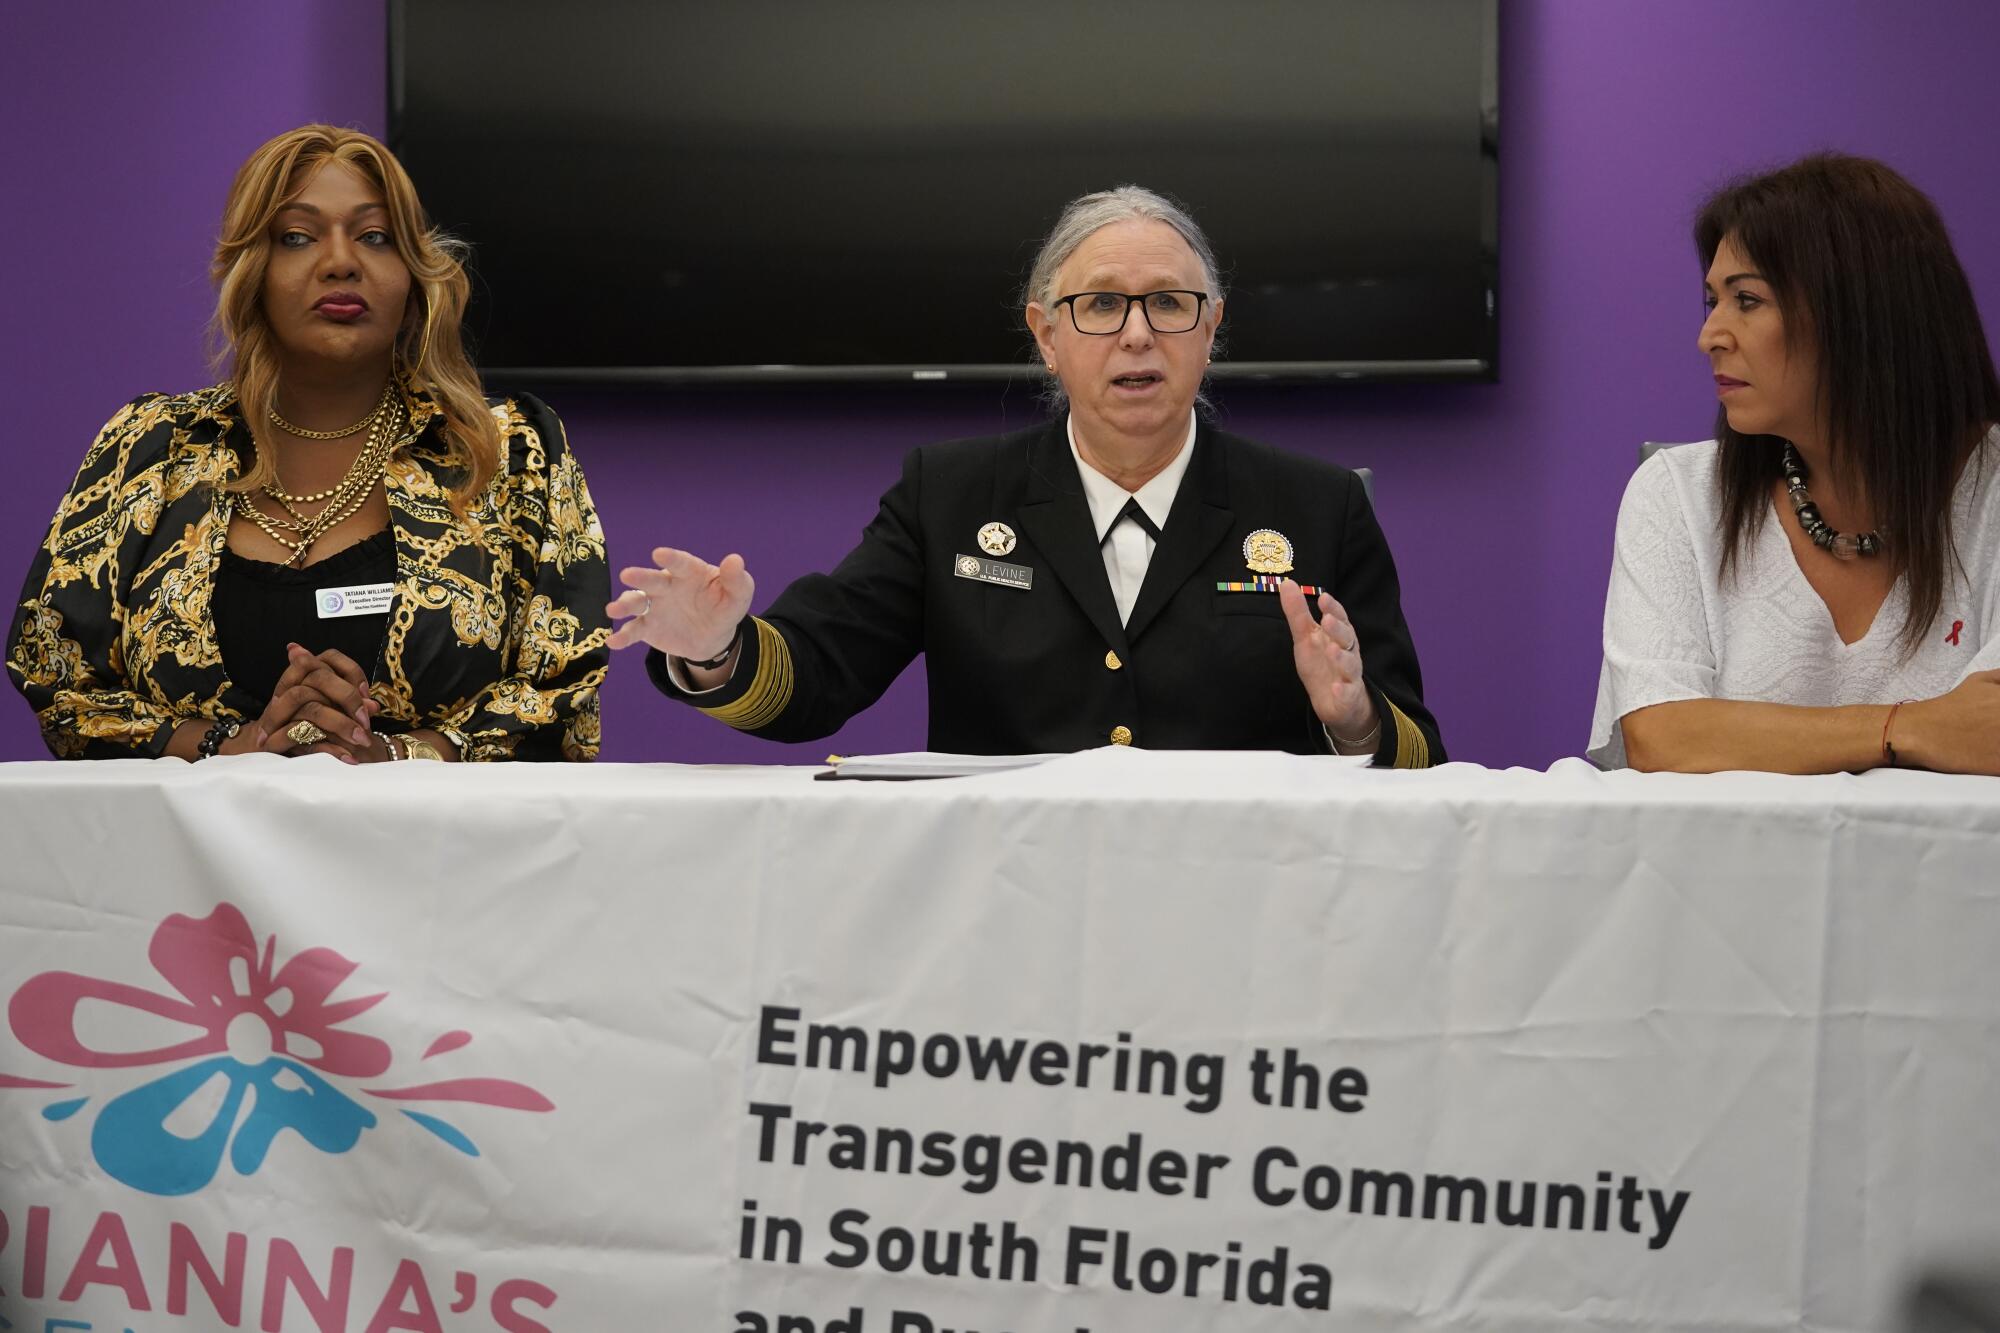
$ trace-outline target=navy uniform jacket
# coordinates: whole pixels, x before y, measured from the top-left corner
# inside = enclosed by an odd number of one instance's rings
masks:
[[[1322,754],[1330,749],[1295,669],[1289,630],[1275,593],[1217,591],[1217,583],[1250,581],[1243,546],[1250,533],[1272,528],[1292,542],[1295,580],[1327,588],[1343,604],[1358,634],[1367,685],[1383,722],[1376,763],[1417,768],[1444,761],[1436,724],[1422,702],[1419,666],[1401,609],[1393,561],[1359,479],[1350,471],[1202,426],[1128,623],[1120,625],[1077,467],[1061,419],[1015,434],[926,446],[913,451],[859,544],[830,574],[803,576],[760,617],[746,617],[741,656],[728,684],[693,697],[705,712],[746,732],[788,742],[825,737],[876,700],[917,653],[925,656],[929,688],[929,748],[958,753],[1065,752],[1120,742],[1152,748],[1270,749]],[[967,555],[1031,570],[1026,589],[963,577],[957,570]],[[995,520],[1017,533],[1017,546],[1002,556],[982,550],[978,533]],[[684,700],[656,650],[648,655],[649,673],[664,692]]]

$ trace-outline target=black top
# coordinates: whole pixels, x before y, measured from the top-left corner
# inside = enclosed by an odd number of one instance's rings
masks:
[[[286,645],[295,641],[315,653],[334,648],[354,660],[372,680],[380,657],[388,612],[321,619],[315,594],[321,589],[393,583],[396,576],[396,550],[390,529],[385,529],[319,562],[301,568],[250,559],[224,548],[211,605],[217,641],[227,678],[262,704],[267,704],[287,664]]]

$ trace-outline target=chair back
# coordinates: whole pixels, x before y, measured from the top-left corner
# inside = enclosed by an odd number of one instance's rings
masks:
[[[1649,441],[1642,443],[1639,447],[1638,461],[1641,466],[1656,453],[1664,449],[1678,447],[1685,442],[1667,442]]]

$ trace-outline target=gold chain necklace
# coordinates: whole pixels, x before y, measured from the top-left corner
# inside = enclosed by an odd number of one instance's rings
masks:
[[[273,423],[289,433],[307,439],[330,439],[343,438],[365,427],[369,429],[371,442],[374,437],[374,429],[391,403],[394,394],[395,384],[393,378],[385,386],[384,393],[373,411],[357,425],[341,432],[309,432],[290,424],[273,409],[270,414]],[[285,491],[278,485],[270,485],[263,489],[289,511],[296,505],[318,503],[332,499],[341,487],[304,495],[293,495]],[[344,486],[353,474],[350,469],[349,477],[342,480]]]
[[[399,404],[376,418],[363,447],[338,485],[322,494],[330,501],[316,514],[309,517],[296,508],[299,503],[308,503],[317,497],[291,497],[272,485],[260,488],[285,511],[283,516],[265,513],[247,492],[241,496],[244,514],[270,538],[293,553],[284,563],[288,567],[301,562],[309,548],[321,537],[357,512],[369,497],[386,466],[403,415]]]
[[[358,452],[340,482],[328,490],[305,496],[293,496],[274,484],[261,488],[301,525],[310,522],[296,506],[327,500],[329,509],[340,507],[357,492],[364,497],[371,490],[395,438],[394,424],[400,418],[392,415],[378,420],[371,428],[363,449]]]
[[[269,412],[269,417],[272,424],[298,438],[322,441],[340,439],[372,427],[387,410],[393,396],[394,382],[393,376],[385,387],[382,397],[368,415],[349,427],[331,431],[313,431],[294,425],[280,415],[274,405]]]

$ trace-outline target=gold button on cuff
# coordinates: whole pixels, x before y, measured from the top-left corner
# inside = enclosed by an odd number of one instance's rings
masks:
[[[1122,724],[1113,728],[1110,734],[1110,742],[1115,745],[1126,746],[1132,744],[1133,734],[1129,728]]]
[[[1115,651],[1107,651],[1104,657],[1104,664],[1107,669],[1114,671],[1121,669],[1122,661]]]

